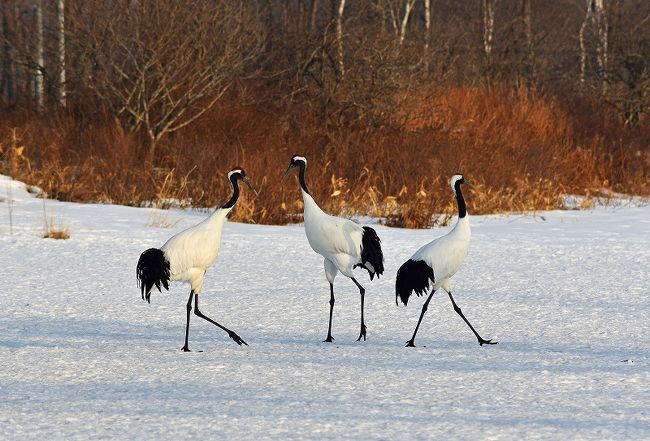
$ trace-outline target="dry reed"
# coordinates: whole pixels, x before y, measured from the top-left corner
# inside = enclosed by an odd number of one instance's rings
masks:
[[[564,194],[591,195],[606,190],[649,196],[650,186],[647,177],[650,170],[649,123],[633,129],[625,126],[604,108],[590,102],[565,102],[524,89],[518,90],[459,87],[401,96],[389,123],[375,127],[323,124],[303,108],[284,109],[281,117],[261,106],[228,105],[160,144],[153,162],[146,161],[146,148],[138,137],[120,130],[111,119],[100,115],[81,117],[73,112],[53,120],[42,120],[33,115],[11,115],[0,123],[0,172],[40,187],[55,199],[104,202],[166,208],[171,206],[214,207],[228,198],[229,187],[224,174],[236,164],[244,168],[260,193],[256,196],[245,188],[232,217],[235,221],[275,224],[301,220],[301,201],[295,177],[281,179],[291,156],[298,153],[308,157],[307,186],[325,211],[348,216],[358,214],[374,216],[393,226],[428,227],[454,212],[454,203],[448,185],[449,176],[460,171],[477,185],[467,195],[469,210],[475,214],[562,208]]]

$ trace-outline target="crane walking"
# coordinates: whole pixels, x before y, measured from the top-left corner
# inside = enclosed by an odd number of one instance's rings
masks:
[[[205,272],[211,267],[219,254],[223,227],[226,217],[237,201],[240,193],[238,181],[242,181],[254,190],[243,169],[234,167],[227,175],[232,189],[232,196],[224,205],[218,208],[208,217],[200,223],[181,232],[172,237],[160,248],[150,248],[141,254],[136,269],[138,284],[141,289],[142,299],[150,303],[151,290],[155,287],[161,292],[161,286],[169,291],[169,281],[178,281],[187,282],[192,286],[186,306],[187,316],[185,334],[185,345],[180,349],[189,353],[188,341],[190,318],[193,299],[195,315],[215,325],[223,330],[239,345],[248,344],[234,332],[223,326],[202,313],[199,309],[198,300],[204,281]]]
[[[325,342],[335,341],[331,334],[333,310],[335,301],[333,285],[336,275],[340,272],[352,280],[359,290],[361,298],[361,318],[360,333],[357,340],[366,339],[366,327],[364,319],[364,302],[365,290],[355,278],[353,272],[353,268],[360,267],[368,271],[371,281],[376,274],[378,278],[384,271],[383,255],[379,238],[374,229],[366,226],[361,226],[350,220],[329,215],[322,211],[308,191],[305,181],[306,158],[299,156],[293,156],[284,177],[294,168],[299,168],[299,179],[304,206],[304,223],[306,236],[311,247],[315,252],[323,256],[325,274],[330,286],[330,310],[328,332]]]
[[[430,301],[435,291],[441,288],[447,292],[455,311],[465,322],[476,336],[480,345],[498,343],[491,340],[484,340],[477,332],[464,315],[452,296],[449,280],[458,270],[467,254],[471,236],[467,210],[461,189],[462,184],[472,185],[461,175],[457,173],[451,177],[451,187],[456,197],[458,208],[458,219],[453,229],[445,235],[437,238],[417,250],[413,256],[402,265],[398,271],[396,281],[396,303],[399,298],[405,306],[414,291],[419,297],[432,285],[430,293],[423,305],[419,319],[411,339],[406,342],[406,347],[415,347],[414,343],[417,332]]]

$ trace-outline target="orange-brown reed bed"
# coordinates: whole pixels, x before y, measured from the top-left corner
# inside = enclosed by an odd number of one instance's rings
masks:
[[[525,90],[487,90],[483,88],[457,87],[439,91],[404,94],[385,125],[369,127],[363,124],[325,125],[299,106],[278,113],[263,106],[244,106],[228,101],[199,122],[159,143],[153,160],[147,159],[147,148],[138,137],[120,130],[113,120],[102,115],[71,112],[47,118],[25,113],[10,113],[0,120],[0,172],[44,189],[51,198],[74,201],[98,201],[140,206],[152,204],[162,207],[176,202],[186,206],[211,207],[225,200],[229,189],[224,174],[236,164],[244,168],[260,193],[256,196],[245,190],[232,218],[238,221],[262,223],[284,223],[300,220],[301,204],[296,178],[281,179],[292,154],[302,154],[308,158],[307,182],[314,197],[327,212],[345,215],[359,214],[383,218],[390,225],[413,227],[431,226],[435,214],[454,212],[454,204],[448,184],[450,174],[461,172],[476,185],[467,196],[470,211],[475,214],[560,208],[565,194],[595,195],[605,190],[650,196],[648,176],[650,169],[650,125],[647,120],[636,127],[625,127],[605,106],[592,102],[564,101]]]

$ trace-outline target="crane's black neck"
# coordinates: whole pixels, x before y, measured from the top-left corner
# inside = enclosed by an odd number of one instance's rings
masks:
[[[224,209],[229,209],[233,207],[237,201],[239,196],[240,191],[239,189],[238,180],[234,175],[230,177],[230,180],[233,191],[233,193],[231,197],[222,207]]]
[[[302,190],[306,192],[307,194],[311,194],[310,193],[306,185],[305,178],[305,173],[306,165],[304,162],[300,161],[299,170],[299,179]]]
[[[461,189],[461,184],[460,180],[456,181],[454,186],[456,197],[458,207],[458,211],[459,219],[466,217],[467,213],[466,205],[464,199]]]

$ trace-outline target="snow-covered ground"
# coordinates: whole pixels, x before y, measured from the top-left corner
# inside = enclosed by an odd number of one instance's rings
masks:
[[[481,347],[443,294],[434,296],[413,349],[403,346],[413,331],[424,298],[413,298],[408,307],[395,306],[394,287],[396,269],[418,247],[448,229],[408,230],[376,226],[385,252],[385,276],[371,283],[362,269],[358,276],[366,288],[367,342],[355,342],[359,329],[359,294],[351,280],[338,276],[333,330],[334,344],[321,343],[327,331],[329,293],[320,258],[309,249],[302,226],[262,226],[226,223],[220,257],[207,275],[200,310],[238,333],[250,346],[239,347],[215,326],[192,316],[189,353],[182,352],[188,286],[174,283],[170,292],[153,293],[151,306],[141,300],[135,277],[135,265],[142,250],[159,246],[174,233],[203,219],[204,212],[163,212],[177,222],[173,228],[151,227],[152,209],[46,201],[47,215],[70,230],[70,240],[43,239],[43,201],[27,193],[21,183],[0,179],[0,439],[76,440],[101,439],[175,440],[188,439],[650,439],[650,206],[600,207],[593,210],[545,212],[543,216],[471,217],[473,236],[469,256],[452,281],[456,301],[483,338],[495,338],[499,345]],[[13,236],[9,230],[7,190],[11,184]]]

